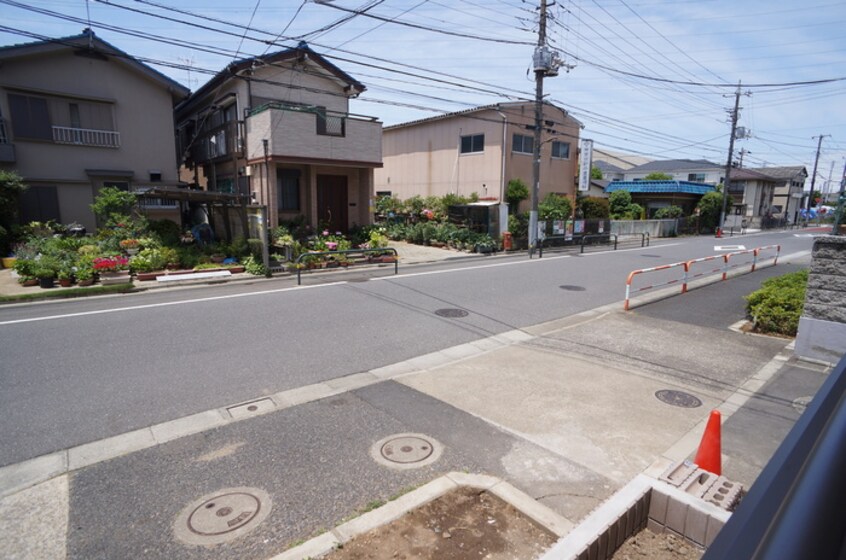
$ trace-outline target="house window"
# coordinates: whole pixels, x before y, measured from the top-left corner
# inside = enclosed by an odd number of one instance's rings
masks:
[[[103,181],[103,188],[116,188],[122,191],[129,192],[129,183],[125,181]]]
[[[215,191],[222,193],[228,193],[230,194],[235,193],[235,180],[231,177],[222,177],[217,179]]]
[[[277,188],[278,210],[282,212],[298,212],[300,208],[299,194],[300,190],[300,170],[281,169],[277,171]]]
[[[570,145],[568,142],[552,141],[552,158],[561,159],[569,159],[570,155]]]
[[[693,182],[699,182],[701,183],[705,181],[706,177],[707,176],[703,173],[692,173],[688,175],[688,181]]]
[[[15,137],[45,140],[53,140],[52,129],[48,109],[47,99],[10,93],[8,97],[12,127]]]
[[[476,135],[461,136],[460,147],[460,153],[476,153],[484,151],[484,134],[478,134]]]
[[[317,133],[319,135],[345,137],[345,118],[337,115],[328,115],[325,107],[319,106],[316,113]]]
[[[516,153],[533,154],[533,149],[534,139],[532,136],[528,136],[517,134],[513,134],[512,151]]]
[[[20,198],[20,212],[19,217],[22,223],[28,223],[34,221],[38,221],[45,222],[51,220],[55,220],[61,223],[61,217],[60,213],[56,186],[31,186],[23,192]]]
[[[150,170],[149,173],[149,181],[152,182],[161,182],[162,180],[162,175],[161,171],[155,170]]]

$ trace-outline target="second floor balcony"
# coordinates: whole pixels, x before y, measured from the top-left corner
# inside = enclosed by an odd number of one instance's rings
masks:
[[[115,131],[87,129],[70,127],[56,126],[52,126],[53,137],[53,141],[58,144],[67,144],[85,146],[112,148],[120,148],[120,133]]]
[[[248,159],[258,159],[264,157],[263,141],[267,139],[268,155],[313,161],[333,162],[372,166],[382,164],[382,124],[378,118],[331,111],[318,107],[291,105],[279,102],[265,104],[253,110],[246,120]]]
[[[243,157],[243,129],[244,125],[243,121],[229,121],[210,130],[205,131],[192,141],[190,151],[190,159],[199,164],[222,159]]]

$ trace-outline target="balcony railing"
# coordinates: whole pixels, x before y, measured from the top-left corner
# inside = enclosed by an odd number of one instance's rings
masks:
[[[243,121],[231,121],[207,133],[195,141],[191,148],[191,157],[194,162],[202,163],[219,158],[243,155]]]
[[[52,126],[54,143],[97,147],[116,148],[120,148],[120,133],[115,131],[96,130],[56,126]]]

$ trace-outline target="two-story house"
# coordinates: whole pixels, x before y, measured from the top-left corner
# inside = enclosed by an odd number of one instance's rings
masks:
[[[130,190],[140,185],[174,186],[179,182],[173,131],[173,108],[177,102],[188,95],[189,90],[96,36],[89,28],[81,34],[65,38],[0,47],[0,167],[18,172],[29,186],[23,197],[20,218],[21,222],[55,220],[65,223],[78,222],[92,232],[98,225],[90,207],[100,188],[110,186]],[[178,211],[173,207],[173,214],[178,220]]]
[[[706,160],[698,160],[681,159],[677,160],[660,160],[652,161],[624,170],[624,181],[639,181],[653,173],[662,173],[670,176],[672,181],[682,181],[706,184],[715,186],[723,183],[725,167]]]
[[[805,195],[804,190],[805,183],[808,177],[808,172],[804,166],[784,166],[780,167],[772,167],[756,168],[751,170],[766,176],[772,180],[773,184],[772,215],[786,219],[789,223],[796,223],[799,218],[799,212],[802,206]]]
[[[302,217],[309,225],[340,231],[371,222],[370,203],[373,193],[373,170],[382,163],[381,124],[377,118],[350,114],[348,102],[366,89],[363,85],[301,42],[294,48],[233,62],[176,108],[177,140],[184,167],[183,178],[209,191],[240,194],[251,197],[252,202],[267,206],[270,226]]]
[[[476,193],[483,200],[504,201],[506,185],[513,179],[521,179],[527,186],[531,186],[534,142],[534,102],[513,102],[484,106],[387,127],[383,135],[383,167],[375,172],[377,194],[391,195],[403,199],[415,196],[442,196],[449,193],[467,196]],[[544,104],[539,193],[541,198],[549,192],[573,197],[577,171],[580,124],[563,109],[551,104]]]

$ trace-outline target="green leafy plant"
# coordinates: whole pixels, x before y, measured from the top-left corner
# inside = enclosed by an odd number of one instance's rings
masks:
[[[586,219],[607,219],[610,215],[610,210],[608,198],[594,197],[585,197],[578,200],[578,208],[582,210],[582,217]]]
[[[657,219],[670,219],[682,217],[684,214],[683,208],[676,206],[672,205],[670,206],[664,207],[657,210],[653,216]]]
[[[520,179],[513,179],[508,182],[506,190],[505,198],[509,205],[509,212],[516,215],[519,211],[519,203],[529,198],[529,190],[527,185]]]
[[[540,220],[565,220],[571,217],[572,211],[572,205],[569,199],[563,196],[558,195],[554,193],[548,193],[545,197],[539,204],[538,208]]]
[[[808,278],[808,270],[802,270],[766,280],[762,283],[761,288],[745,298],[747,302],[746,309],[748,315],[752,320],[759,332],[779,334],[789,336],[795,336],[798,329],[799,320],[803,309]]]
[[[266,269],[261,261],[252,255],[249,255],[243,259],[243,264],[247,273],[255,275],[266,275]]]

